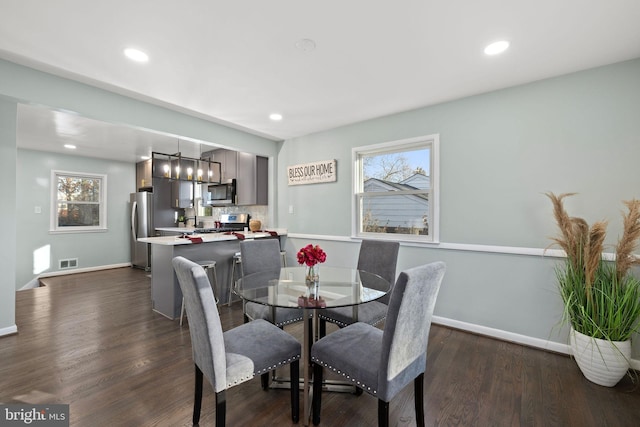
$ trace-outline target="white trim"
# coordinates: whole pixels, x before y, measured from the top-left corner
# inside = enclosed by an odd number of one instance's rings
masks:
[[[96,271],[118,268],[131,267],[132,263],[128,262],[127,263],[123,263],[107,265],[98,266],[81,268],[70,270],[56,271],[42,274],[38,277],[41,278],[59,276],[80,273]]]
[[[432,139],[430,158],[431,168],[430,173],[431,199],[429,208],[431,217],[431,221],[429,233],[432,243],[438,243],[440,240],[439,236],[440,224],[440,165],[439,134],[429,135]]]
[[[399,241],[402,246],[461,251],[504,254],[556,258],[566,258],[564,250],[521,247],[501,246],[472,244],[454,243],[439,243],[419,241],[413,241],[409,239],[404,239],[402,235],[393,234],[383,235],[372,234],[372,238],[383,240],[389,239],[390,240]],[[288,233],[287,236],[293,238],[323,240],[330,240],[348,242],[359,241],[367,237],[359,236],[339,236],[310,234]],[[602,253],[603,260],[611,261],[615,260],[615,253]],[[635,254],[636,258],[640,258],[640,255]]]
[[[434,315],[432,318],[432,323],[457,329],[505,341],[540,349],[546,351],[550,351],[567,355],[571,355],[571,350],[569,345],[527,336],[506,331],[451,319]],[[630,365],[631,369],[640,370],[640,359],[630,359]]]
[[[352,193],[351,212],[351,234],[361,239],[370,236],[374,238],[383,238],[381,233],[368,233],[360,232],[361,226],[361,215],[357,214],[359,210],[358,205],[361,201],[361,197],[363,181],[362,170],[360,166],[359,157],[363,155],[381,154],[393,151],[399,152],[422,148],[428,145],[430,150],[429,159],[430,163],[429,167],[430,187],[428,192],[429,198],[429,235],[418,238],[425,243],[439,243],[439,195],[440,189],[439,170],[439,134],[427,135],[357,147],[352,147],[352,175],[351,189]],[[415,194],[426,194],[423,190]],[[403,194],[412,193],[403,191],[398,193]],[[392,240],[402,240],[397,237]]]
[[[570,348],[567,344],[563,344],[547,340],[532,337],[502,330],[479,325],[451,319],[434,315],[432,318],[433,323],[477,334],[515,343],[550,351],[566,354],[571,354]]]
[[[39,279],[38,277],[34,277],[34,278],[17,290],[20,291],[20,290],[33,289],[39,287]]]
[[[2,336],[14,334],[18,332],[17,325],[12,325],[14,326],[7,327],[0,329],[0,337]]]
[[[401,235],[391,234],[387,236],[380,236],[376,235],[375,237],[381,239],[388,237],[392,240],[399,241],[402,246],[421,247],[436,249],[490,253],[510,254],[534,256],[565,257],[564,251],[560,250],[548,250],[537,248],[498,246],[470,244],[446,243],[438,243],[419,241],[403,240]],[[345,236],[340,236],[294,233],[288,232],[287,237],[293,238],[323,240],[348,242],[361,241],[364,237],[353,236],[349,237]]]
[[[90,267],[80,268],[69,270],[54,271],[41,274],[37,276],[30,281],[18,290],[24,290],[33,289],[39,287],[39,279],[43,278],[61,276],[89,272],[105,270],[117,268],[131,267],[133,265],[129,262],[127,263],[123,263]]]
[[[500,246],[457,243],[441,243],[436,247],[439,249],[476,252],[508,254],[522,255],[537,256],[564,257],[565,255],[564,251],[547,249],[522,247]]]
[[[49,234],[56,234],[86,232],[103,232],[108,230],[107,215],[107,174],[101,174],[80,172],[76,172],[52,169],[50,177],[51,194],[50,225]],[[99,208],[100,224],[97,226],[81,226],[59,227],[58,222],[57,176],[68,176],[80,178],[89,178],[100,179],[100,201],[98,202]]]
[[[317,235],[315,234],[290,233],[287,233],[287,238],[304,239],[322,240],[329,241],[350,242],[363,240],[360,238],[354,238],[346,236]]]

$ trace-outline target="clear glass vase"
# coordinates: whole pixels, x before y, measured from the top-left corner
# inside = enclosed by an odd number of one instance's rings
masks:
[[[317,264],[313,266],[309,266],[307,270],[306,279],[307,283],[312,283],[310,284],[317,283],[319,280],[319,267]]]

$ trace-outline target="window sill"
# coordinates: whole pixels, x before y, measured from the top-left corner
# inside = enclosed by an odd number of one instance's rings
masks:
[[[108,228],[75,228],[71,229],[61,229],[49,230],[49,234],[68,234],[89,233],[95,233],[108,232]]]

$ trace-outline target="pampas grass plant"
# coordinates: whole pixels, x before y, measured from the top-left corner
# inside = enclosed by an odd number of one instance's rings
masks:
[[[564,265],[556,268],[556,275],[564,307],[564,319],[577,331],[588,336],[613,341],[627,341],[638,329],[638,320],[640,316],[640,280],[630,273],[631,266],[640,264],[634,255],[640,236],[640,200],[624,201],[628,211],[623,213],[623,233],[616,246],[615,261],[603,261],[602,255],[606,233],[607,222],[603,221],[596,222],[590,227],[584,219],[569,216],[564,207],[563,199],[576,193],[559,194],[545,193],[552,203],[554,216],[560,232],[557,237],[552,238],[553,242],[565,251],[567,259]]]

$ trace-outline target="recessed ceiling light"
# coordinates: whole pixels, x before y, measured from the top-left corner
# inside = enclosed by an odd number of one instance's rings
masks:
[[[76,149],[77,147],[75,145],[71,144],[64,144],[64,147],[68,149]]]
[[[149,58],[147,54],[144,52],[134,48],[127,48],[124,50],[124,54],[130,59],[137,62],[147,62]]]
[[[316,44],[314,40],[310,39],[301,39],[294,44],[296,48],[305,52],[310,52],[316,49]]]
[[[503,41],[499,41],[492,43],[485,47],[484,52],[485,54],[490,55],[496,55],[501,53],[505,51],[509,46],[509,42],[505,40],[501,40]]]
[[[141,158],[143,160],[148,160],[152,157],[146,155],[142,155]]]
[[[283,119],[283,116],[281,114],[277,113],[273,113],[269,115],[269,118],[273,121],[279,121]]]

